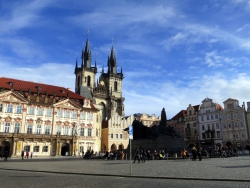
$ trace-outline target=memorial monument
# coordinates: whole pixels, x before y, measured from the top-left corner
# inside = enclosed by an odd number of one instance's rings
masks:
[[[154,125],[151,127],[144,126],[143,123],[135,119],[132,124],[133,128],[133,140],[131,140],[132,144],[132,151],[135,151],[136,148],[144,148],[146,151],[149,150],[152,152],[155,150],[160,151],[158,150],[163,150],[167,153],[171,154],[176,153],[180,153],[183,148],[186,148],[184,138],[181,137],[178,132],[175,131],[173,127],[169,126],[167,126],[167,119],[165,109],[163,108],[161,112],[161,120],[159,124],[160,125]],[[127,131],[129,129],[127,128],[123,130]],[[129,144],[127,149],[130,147]]]

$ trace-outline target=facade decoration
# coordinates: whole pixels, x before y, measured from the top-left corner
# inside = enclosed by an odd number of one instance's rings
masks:
[[[10,156],[20,156],[22,151],[29,152],[33,152],[33,156],[46,156],[69,155],[77,155],[89,149],[90,150],[99,151],[99,146],[97,142],[98,138],[96,137],[95,118],[98,111],[89,99],[89,105],[85,107],[84,104],[85,98],[65,88],[56,86],[1,77],[0,80],[0,150],[1,153],[8,151]],[[86,127],[82,128],[80,124],[92,124],[91,131]]]
[[[190,103],[189,106],[187,108],[185,118],[185,128],[184,133],[185,131],[185,135],[184,137],[187,144],[188,145],[197,145],[198,143],[198,118],[197,120],[199,109],[200,111],[200,105],[198,105],[192,106]]]
[[[198,119],[199,125],[198,123],[199,131],[199,140],[200,144],[205,145],[210,145],[212,146],[217,144],[222,145],[222,141],[223,137],[222,132],[220,118],[220,114],[223,109],[220,104],[213,102],[213,100],[209,98],[205,98],[202,102],[200,109],[198,113]]]
[[[227,100],[223,102],[224,104],[224,110],[221,111],[221,123],[223,134],[223,145],[231,145],[241,146],[245,147],[248,143],[248,132],[246,112],[244,103],[241,107],[239,104],[239,101],[236,99],[228,98]]]

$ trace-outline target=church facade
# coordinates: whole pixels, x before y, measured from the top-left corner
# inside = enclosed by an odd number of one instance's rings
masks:
[[[97,65],[96,61],[92,67],[92,58],[91,51],[88,38],[85,47],[82,51],[81,60],[80,66],[78,66],[78,62],[76,62],[75,71],[75,92],[82,96],[91,100],[95,106],[99,111],[97,115],[96,125],[98,130],[100,130],[101,134],[100,147],[100,151],[109,150],[116,150],[120,148],[126,148],[128,144],[127,132],[122,130],[129,125],[123,123],[124,115],[124,101],[125,99],[122,95],[122,83],[124,76],[123,77],[122,67],[119,72],[117,69],[118,64],[116,59],[114,47],[112,45],[111,51],[108,57],[107,64],[107,71],[105,72],[103,67],[100,75],[98,79],[96,79],[97,69]],[[113,132],[115,136],[112,137]],[[116,141],[114,144],[114,139]]]

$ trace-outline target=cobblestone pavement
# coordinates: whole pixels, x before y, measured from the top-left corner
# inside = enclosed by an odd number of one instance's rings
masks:
[[[236,182],[224,181],[226,182],[217,181],[185,180],[163,179],[138,178],[120,177],[109,176],[109,177],[100,176],[84,175],[68,175],[51,173],[29,172],[23,172],[12,170],[0,170],[0,188],[11,188],[15,187],[24,188],[30,187],[29,188],[55,188],[59,187],[70,188],[101,188],[105,187],[112,188],[130,188],[134,187],[139,188],[152,188],[156,187],[159,188],[163,187],[166,188],[170,187],[172,188],[176,187],[181,188],[192,188],[196,187],[209,188],[213,187],[226,188],[249,188],[250,184],[249,182]]]
[[[88,160],[77,158],[45,158],[39,159],[35,158],[31,159],[10,159],[6,162],[2,160],[0,162],[0,170],[9,169],[33,171],[42,171],[71,174],[78,174],[107,175],[129,177],[150,177],[150,179],[155,178],[168,178],[173,179],[177,178],[182,179],[199,180],[228,181],[241,181],[250,182],[250,155],[245,155],[243,156],[228,158],[220,158],[204,159],[201,161],[196,161],[179,159],[175,160],[162,160],[146,161],[146,163],[134,163],[132,166],[132,175],[130,175],[130,161],[126,160],[110,160],[92,159]]]

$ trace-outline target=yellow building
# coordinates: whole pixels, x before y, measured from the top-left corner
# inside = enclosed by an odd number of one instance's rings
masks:
[[[161,120],[161,116],[158,117],[158,118],[154,115],[156,114],[152,114],[151,116],[147,114],[143,113],[144,114],[139,113],[135,113],[137,114],[134,114],[134,118],[137,120],[142,122],[144,126],[151,127],[155,125],[158,126]]]
[[[98,111],[90,100],[83,97],[65,88],[56,86],[7,78],[0,78],[0,152],[2,153],[8,150],[9,156],[20,156],[22,151],[29,152],[36,156],[76,155],[77,155],[83,151],[91,150],[98,151],[99,147],[100,139],[96,125],[96,115]]]

